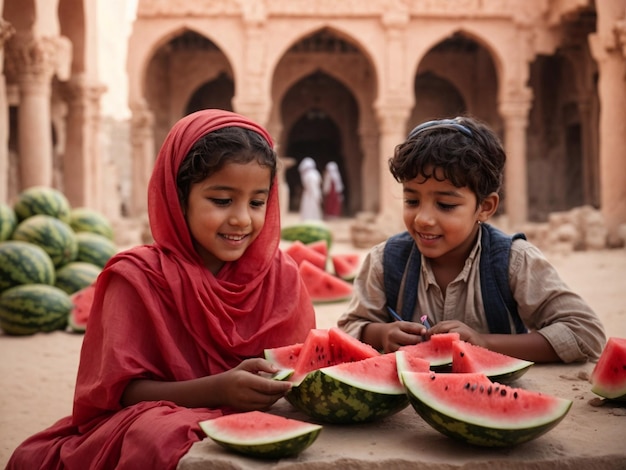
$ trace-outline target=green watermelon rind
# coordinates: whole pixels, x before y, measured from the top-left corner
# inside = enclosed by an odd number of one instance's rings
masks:
[[[64,194],[58,190],[47,186],[33,186],[23,191],[18,195],[13,207],[19,222],[36,215],[47,215],[58,219],[68,224],[70,218],[71,206],[68,200]]]
[[[105,236],[96,233],[88,232],[76,232],[77,246],[77,250],[76,261],[81,261],[90,263],[103,268],[112,256],[116,254],[118,250],[114,242]]]
[[[330,229],[327,225],[321,222],[309,221],[302,221],[304,222],[289,225],[281,228],[281,240],[294,241],[298,240],[305,244],[307,244],[321,240],[326,240],[329,249],[331,248],[333,239],[332,231]]]
[[[517,420],[506,424],[506,412],[490,421],[478,408],[474,417],[455,415],[455,411],[446,406],[438,396],[422,394],[414,379],[415,376],[444,377],[449,374],[402,372],[401,377],[406,389],[409,401],[417,414],[436,430],[445,435],[456,440],[482,447],[509,447],[521,444],[537,438],[551,430],[565,418],[572,405],[573,401],[553,396],[555,403],[553,413],[547,413],[540,419],[528,420],[525,424]],[[482,376],[485,384],[490,383],[494,388],[501,384],[493,383],[483,374],[466,373],[460,375],[473,376]],[[493,397],[497,398],[499,394],[495,393]]]
[[[14,211],[12,207],[4,203],[0,203],[0,242],[5,241],[10,239],[18,223],[17,216]]]
[[[85,232],[95,233],[104,236],[113,241],[114,239],[114,233],[113,228],[108,218],[101,213],[92,209],[85,207],[78,207],[71,210],[69,220],[69,225],[76,233]]]
[[[3,292],[0,296],[0,328],[8,335],[23,336],[43,332],[49,332],[66,328],[68,317],[73,305],[69,295],[56,287],[44,284],[26,284],[13,287]]]
[[[271,431],[265,431],[262,437],[254,439],[247,440],[242,436],[238,436],[233,433],[226,433],[220,429],[220,418],[210,420],[202,421],[198,423],[205,434],[216,443],[228,450],[251,457],[266,459],[278,459],[295,456],[311,446],[318,437],[322,429],[321,425],[311,423],[301,422],[299,429],[280,432],[278,424],[273,436],[269,436]],[[297,420],[289,419],[292,423]]]
[[[12,237],[13,239],[32,243],[41,247],[48,253],[54,265],[57,269],[71,261],[75,260],[78,252],[77,236],[68,224],[54,217],[47,215],[34,215],[21,222],[16,228]]]
[[[15,286],[25,284],[44,284],[53,285],[56,277],[55,267],[51,259],[44,249],[37,245],[28,242],[17,240],[7,240],[0,243],[0,292]]]
[[[73,261],[66,264],[56,271],[56,280],[54,285],[70,295],[90,285],[96,280],[102,269],[102,268],[91,263],[80,261]]]
[[[307,374],[300,384],[292,386],[285,396],[286,400],[295,407],[311,418],[324,423],[335,424],[353,424],[371,422],[386,418],[397,413],[407,407],[409,402],[406,393],[389,394],[381,393],[357,387],[341,381],[328,374],[322,368]]]

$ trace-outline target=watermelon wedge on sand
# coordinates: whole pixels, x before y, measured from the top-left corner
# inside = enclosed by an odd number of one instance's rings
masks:
[[[590,379],[592,386],[591,391],[600,396],[609,399],[619,401],[626,401],[626,338],[609,337],[600,357],[593,370]]]
[[[495,352],[479,346],[460,340],[452,342],[453,355],[452,362],[452,372],[461,373],[483,373],[492,381],[502,383],[509,383],[517,379],[527,372],[534,363]]]
[[[295,260],[298,265],[301,265],[305,260],[322,270],[325,270],[327,257],[319,251],[316,250],[305,244],[300,241],[296,240],[288,247],[283,251]]]
[[[319,436],[322,426],[258,411],[253,411],[226,415],[213,419],[200,422],[199,425],[206,435],[219,445],[231,451],[251,457],[267,459],[279,459],[294,456],[300,453],[312,444]]]
[[[330,255],[334,270],[336,276],[346,281],[351,282],[354,280],[360,267],[361,259],[359,253],[339,253]]]
[[[567,415],[573,401],[554,396],[491,382],[484,374],[474,373],[438,373],[432,372],[402,372],[402,379],[412,406],[423,419],[436,430],[449,437],[474,445],[489,447],[503,447],[517,445],[539,437],[554,427]]]
[[[299,271],[313,303],[328,303],[344,301],[350,299],[353,292],[353,285],[329,273],[305,259],[299,264]]]

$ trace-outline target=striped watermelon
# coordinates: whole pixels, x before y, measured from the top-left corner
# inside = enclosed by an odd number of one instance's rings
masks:
[[[74,261],[63,266],[56,271],[56,280],[54,285],[69,294],[72,294],[88,286],[94,282],[101,271],[101,267],[95,265],[91,263],[78,261]]]
[[[35,215],[46,215],[54,217],[67,223],[70,219],[71,205],[63,193],[53,188],[44,186],[34,186],[23,191],[18,195],[13,207],[19,222]]]
[[[114,254],[118,251],[116,246],[113,241],[105,237],[105,236],[89,232],[80,232],[75,235],[78,243],[78,251],[76,260],[91,263],[97,266],[103,267]]]
[[[114,240],[114,234],[112,226],[109,220],[101,213],[92,209],[84,207],[73,208],[70,214],[70,220],[69,224],[75,232],[90,232],[102,235],[111,240]]]
[[[32,243],[41,247],[46,251],[52,260],[55,267],[57,269],[71,261],[75,260],[78,253],[78,249],[77,236],[68,224],[54,217],[47,215],[34,215],[19,223],[13,234],[13,239]]]
[[[52,261],[48,254],[39,246],[24,241],[10,240],[8,241],[0,242],[0,292],[15,286],[23,284],[45,284],[52,285],[55,281],[55,269]]]
[[[10,239],[12,234],[14,230],[17,225],[17,217],[13,208],[6,204],[0,202],[0,242]]]
[[[68,317],[73,305],[69,295],[60,289],[53,286],[42,284],[27,284],[13,287],[3,292],[0,296],[0,327],[7,335],[30,335],[40,332],[48,332],[64,328],[67,324]]]

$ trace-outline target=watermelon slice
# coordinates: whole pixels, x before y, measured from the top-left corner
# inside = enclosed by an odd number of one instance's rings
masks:
[[[337,327],[333,327],[328,330],[330,347],[332,354],[334,364],[341,364],[341,363],[358,361],[372,357],[381,355],[376,349],[352,336]]]
[[[313,303],[326,303],[346,301],[351,297],[353,290],[353,285],[329,273],[307,260],[303,260],[299,266],[299,272],[306,286]]]
[[[486,375],[478,373],[468,373],[402,372],[402,379],[413,407],[418,414],[436,430],[450,437],[475,445],[490,447],[500,447],[516,445],[535,439],[553,428],[565,417],[572,405],[572,401],[558,397],[491,382]]]
[[[328,242],[326,239],[322,239],[324,240],[319,240],[311,242],[306,244],[306,247],[311,249],[321,254],[326,258],[327,258],[329,253]]]
[[[310,372],[317,369],[329,366],[334,364],[332,352],[330,346],[328,329],[313,329],[308,332],[294,367],[294,373],[290,376],[289,380],[297,384]]]
[[[71,331],[79,333],[84,333],[86,330],[86,326],[93,301],[95,292],[95,283],[94,283],[74,293],[70,296],[73,306],[68,318],[68,324]]]
[[[229,450],[252,457],[271,459],[279,459],[296,455],[311,445],[319,436],[322,426],[283,417],[259,411],[252,411],[222,416],[211,420],[201,421],[199,425],[206,435],[219,445]]]
[[[429,361],[432,370],[445,370],[449,369],[452,363],[452,345],[454,341],[460,340],[460,335],[457,333],[444,333],[432,335],[428,341],[423,341],[414,345],[409,345],[398,348],[405,351],[410,355],[414,355],[418,357]]]
[[[300,241],[296,240],[290,246],[285,249],[285,253],[292,257],[298,265],[301,265],[305,260],[322,270],[325,270],[327,256],[311,248]]]
[[[294,369],[300,353],[303,347],[303,343],[297,343],[295,344],[273,348],[268,348],[264,350],[264,358],[280,369]]]
[[[335,275],[344,280],[351,282],[355,279],[359,269],[361,261],[359,253],[339,253],[331,255],[331,259],[334,269]]]
[[[324,423],[347,424],[368,422],[381,419],[394,414],[408,406],[408,398],[398,378],[395,353],[388,353],[359,361],[340,364],[312,371],[297,385],[292,386],[285,396],[286,400],[298,409],[312,418]]]
[[[602,397],[619,401],[626,401],[626,338],[609,337],[598,361],[593,370],[590,379],[592,386],[591,391]]]
[[[529,370],[534,363],[492,351],[482,347],[460,340],[452,342],[453,357],[452,360],[452,372],[461,373],[483,373],[492,381],[502,383],[509,383],[520,377]]]

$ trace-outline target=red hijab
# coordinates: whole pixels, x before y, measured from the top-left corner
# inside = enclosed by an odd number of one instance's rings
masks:
[[[312,304],[292,259],[279,250],[280,220],[276,181],[272,186],[268,200],[265,224],[258,236],[239,260],[225,264],[216,276],[212,274],[194,249],[178,198],[176,178],[181,163],[195,142],[207,133],[229,126],[243,127],[260,133],[272,147],[272,139],[263,128],[241,115],[221,110],[203,110],[184,117],[173,126],[160,149],[148,188],[148,212],[154,243],[124,252],[113,258],[100,276],[85,338],[78,378],[74,415],[75,420],[84,414],[91,415],[99,410],[119,408],[119,398],[128,381],[134,378],[151,378],[159,380],[185,380],[228,370],[246,358],[263,355],[263,349],[301,342],[315,323]],[[104,404],[95,392],[103,387],[109,402]],[[112,283],[115,290],[108,290]]]

